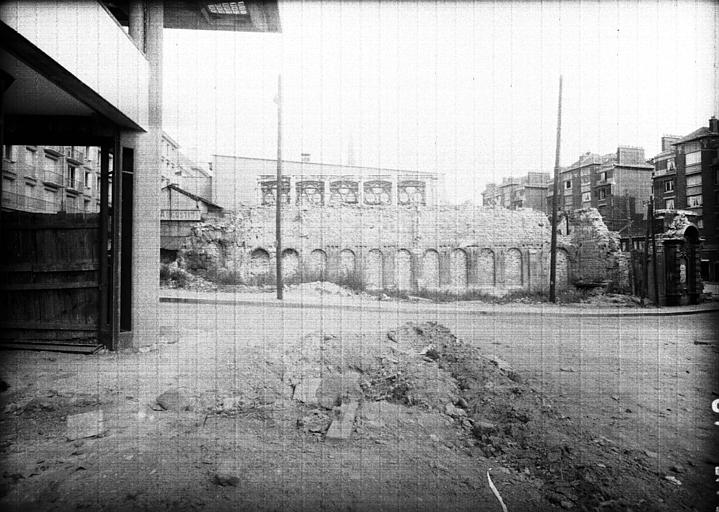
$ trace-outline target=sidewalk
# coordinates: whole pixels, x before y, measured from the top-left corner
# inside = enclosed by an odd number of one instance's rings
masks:
[[[365,311],[440,312],[452,312],[471,315],[534,315],[557,316],[603,317],[670,316],[719,312],[719,302],[710,302],[697,305],[666,307],[617,307],[608,305],[586,304],[565,305],[545,303],[541,304],[490,304],[478,301],[460,301],[452,303],[435,303],[428,300],[402,300],[398,299],[380,300],[359,296],[349,296],[304,294],[293,292],[286,292],[284,300],[280,301],[276,298],[274,291],[262,292],[205,292],[163,288],[160,292],[160,303],[169,303],[233,305],[259,305],[271,307],[324,309],[337,309],[358,308]]]

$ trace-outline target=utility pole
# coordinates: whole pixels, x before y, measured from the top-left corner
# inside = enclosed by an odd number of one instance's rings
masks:
[[[550,258],[550,281],[549,298],[550,302],[556,302],[556,262],[557,240],[557,226],[558,194],[560,152],[561,130],[562,85],[562,77],[560,74],[559,81],[559,98],[558,105],[557,128],[556,145],[552,204],[552,222]]]
[[[282,301],[283,297],[282,264],[281,223],[281,208],[282,186],[282,92],[281,73],[278,77],[278,87],[276,100],[277,106],[277,164],[276,187],[276,279],[277,299]]]

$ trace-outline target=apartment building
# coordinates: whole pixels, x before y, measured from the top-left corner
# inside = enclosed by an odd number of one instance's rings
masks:
[[[686,210],[694,217],[703,245],[701,255],[701,272],[705,281],[719,281],[719,195],[719,121],[713,116],[706,125],[683,137],[663,137],[662,142],[662,151],[652,159],[654,171],[652,176],[655,210]]]
[[[54,214],[59,212],[72,213],[97,213],[100,209],[100,148],[91,146],[19,146],[5,145],[3,155],[2,209],[8,211],[19,211]]]
[[[653,166],[646,163],[643,148],[630,146],[619,146],[615,152],[603,155],[588,152],[580,156],[577,161],[560,171],[558,193],[558,208],[564,210],[572,210],[592,207],[598,210],[608,228],[614,231],[624,231],[631,225],[637,230],[644,221],[645,206],[651,196],[651,177]],[[553,189],[551,180],[546,190],[546,212],[551,215]]]
[[[548,182],[550,178],[549,173],[537,172],[528,172],[526,176],[503,178],[502,182],[498,185],[491,183],[487,184],[482,194],[484,206],[500,206],[511,209],[528,208],[543,211],[545,207],[545,199]]]

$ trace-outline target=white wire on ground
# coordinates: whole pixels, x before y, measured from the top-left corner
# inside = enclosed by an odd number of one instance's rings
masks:
[[[488,469],[487,471],[487,477],[489,485],[493,493],[498,500],[502,508],[502,512],[508,512],[508,510],[502,498],[494,484],[490,476],[490,473]]]

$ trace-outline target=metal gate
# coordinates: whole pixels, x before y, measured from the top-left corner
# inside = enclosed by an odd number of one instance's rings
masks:
[[[100,233],[100,214],[58,214],[54,215],[19,212],[3,212],[0,230],[0,305],[4,317],[0,323],[0,347],[12,348],[60,349],[65,351],[92,352],[101,347],[100,332],[101,305],[105,302],[101,296]]]

